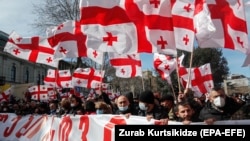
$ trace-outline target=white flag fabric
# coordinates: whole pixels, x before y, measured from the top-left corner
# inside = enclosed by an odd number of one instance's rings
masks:
[[[250,54],[247,54],[247,55],[242,66],[243,67],[245,67],[250,66]]]
[[[195,33],[196,39],[198,43],[198,44],[202,44],[205,41],[211,38],[214,33],[215,33],[216,29],[216,28],[212,21],[210,12],[207,5],[206,0],[195,0],[195,8],[194,19]]]
[[[127,55],[121,55],[114,53],[109,53],[110,64],[115,68],[116,68],[116,76],[118,77],[125,78],[129,78],[138,76],[142,76],[142,73],[141,62],[139,54]]]
[[[22,37],[18,34],[16,32],[12,32],[9,37],[9,39],[4,48],[4,52],[7,52],[14,56],[31,62],[45,64],[54,67],[58,68],[58,60],[54,60],[54,50],[49,44],[47,39],[42,37],[37,36],[31,37]]]
[[[72,76],[72,84],[73,86],[89,88],[95,88],[97,84],[98,84],[102,82],[105,71],[101,70],[96,70],[93,68],[77,68],[74,72]]]

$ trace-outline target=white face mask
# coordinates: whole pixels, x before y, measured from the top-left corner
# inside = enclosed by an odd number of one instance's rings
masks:
[[[120,111],[126,111],[128,108],[128,106],[124,106],[126,107],[118,107]]]
[[[147,111],[148,107],[145,106],[145,104],[140,102],[139,104],[139,108],[144,111]]]
[[[225,98],[219,96],[215,98],[213,102],[216,107],[224,107],[225,105]]]

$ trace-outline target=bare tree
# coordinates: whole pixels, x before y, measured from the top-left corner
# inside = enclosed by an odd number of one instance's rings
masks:
[[[44,34],[47,28],[51,26],[56,26],[68,20],[79,20],[80,15],[79,4],[79,0],[44,0],[46,1],[41,1],[41,3],[37,4],[33,4],[34,9],[33,12],[36,16],[35,22],[31,25],[37,29],[40,34]]]

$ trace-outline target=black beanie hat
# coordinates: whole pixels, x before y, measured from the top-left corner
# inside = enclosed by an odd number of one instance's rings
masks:
[[[145,91],[141,93],[139,97],[139,101],[151,104],[154,104],[154,96],[152,91]]]
[[[166,100],[168,100],[174,102],[174,97],[172,95],[166,94],[168,95],[165,95],[160,98],[160,102],[162,102]]]

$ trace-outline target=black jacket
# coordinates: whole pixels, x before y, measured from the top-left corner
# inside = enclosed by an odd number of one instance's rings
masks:
[[[218,108],[214,106],[211,102],[207,101],[205,105],[201,110],[199,116],[199,118],[203,121],[209,118],[215,118],[217,120],[229,120],[232,115],[244,105],[237,103],[234,99],[230,97],[226,97],[225,106],[221,108]]]

